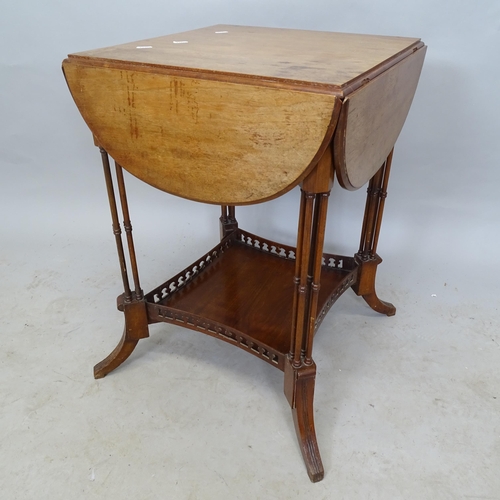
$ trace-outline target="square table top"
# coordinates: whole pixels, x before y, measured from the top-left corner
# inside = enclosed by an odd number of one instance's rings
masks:
[[[261,84],[276,82],[285,82],[287,86],[318,87],[323,91],[343,95],[362,85],[365,80],[373,78],[390,67],[422,45],[419,38],[395,37],[287,29],[223,25],[215,26],[73,54],[69,58],[83,58],[100,65],[110,63],[116,65],[139,66],[196,73],[200,77],[216,78],[220,76],[233,76],[240,81],[251,80],[260,80]]]

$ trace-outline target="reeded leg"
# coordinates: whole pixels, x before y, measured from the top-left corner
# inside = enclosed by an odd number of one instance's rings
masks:
[[[377,267],[382,261],[376,252],[383,214],[388,182],[392,160],[393,151],[391,151],[385,163],[370,181],[367,193],[367,199],[359,252],[354,256],[359,267],[358,278],[356,284],[352,287],[356,294],[362,296],[369,306],[377,312],[391,316],[396,313],[396,308],[390,303],[380,300],[377,295],[375,287],[375,283]]]
[[[331,152],[329,148],[316,168],[302,184],[301,201],[299,220],[294,283],[295,289],[292,311],[292,322],[290,351],[285,364],[285,372],[284,391],[291,408],[297,436],[302,455],[311,481],[316,482],[323,479],[324,472],[315,431],[313,405],[316,370],[316,366],[312,358],[313,340],[315,329],[320,286],[321,268],[327,211],[328,199],[332,183]]]
[[[308,366],[303,366],[298,369],[292,366],[291,360],[287,359],[285,367],[285,393],[292,409],[292,413],[296,432],[300,448],[306,467],[309,477],[312,482],[317,482],[323,479],[324,475],[324,470],[317,442],[314,423],[314,414],[313,403],[315,382],[316,368],[315,364]]]

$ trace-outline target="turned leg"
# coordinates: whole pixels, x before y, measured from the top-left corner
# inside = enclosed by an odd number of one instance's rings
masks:
[[[386,161],[379,171],[374,175],[369,184],[359,251],[355,255],[355,259],[359,267],[357,281],[352,287],[356,294],[362,296],[369,306],[377,312],[391,316],[395,314],[396,308],[392,304],[379,299],[376,292],[375,285],[377,267],[383,261],[376,252],[383,214],[384,206],[387,195],[387,188],[392,160],[393,152],[392,150]]]
[[[112,220],[113,231],[115,238],[124,290],[124,294],[119,297],[119,309],[124,312],[125,320],[124,332],[120,341],[114,350],[103,360],[94,367],[94,378],[101,378],[116,368],[128,358],[141,338],[145,338],[149,336],[146,304],[140,284],[134,245],[122,169],[116,163],[116,172],[123,216],[135,289],[132,293],[129,283],[127,268],[121,234],[121,229],[118,218],[118,214],[108,155],[104,149],[100,148]]]
[[[238,228],[238,224],[235,215],[235,206],[229,206],[223,205],[221,207],[220,228],[220,236],[221,240],[229,234]]]
[[[326,176],[327,184],[317,184],[309,179],[304,182],[301,197],[294,283],[295,287],[292,315],[292,326],[290,351],[285,362],[285,372],[284,391],[291,408],[297,436],[302,455],[311,481],[316,482],[323,479],[324,471],[318,446],[314,423],[314,411],[313,406],[316,366],[312,358],[313,339],[315,330],[320,282],[323,246],[326,221],[328,198],[331,187],[330,178]],[[314,187],[325,190],[326,192],[312,192]],[[326,175],[330,172],[326,167]],[[321,174],[321,168],[316,174]]]

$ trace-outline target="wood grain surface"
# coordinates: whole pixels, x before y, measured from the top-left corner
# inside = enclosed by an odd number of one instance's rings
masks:
[[[344,101],[334,141],[334,162],[339,181],[346,189],[355,190],[364,185],[380,168],[393,148],[407,117],[418,83],[427,47],[423,47],[356,91],[349,95]]]
[[[294,289],[293,277],[294,269],[294,261],[281,258],[269,253],[258,251],[240,243],[235,243],[230,249],[223,253],[215,263],[186,286],[161,303],[181,311],[188,311],[198,316],[205,317],[237,330],[249,333],[252,338],[285,355],[290,349],[291,305]],[[339,270],[328,270],[323,268],[318,311],[322,309],[333,292],[346,276],[346,272]]]
[[[203,78],[210,78],[214,73],[247,76],[254,80],[260,77],[261,83],[269,85],[274,80],[286,85],[295,82],[321,88],[325,91],[336,92],[340,95],[345,87],[352,90],[354,81],[361,83],[367,77],[371,78],[419,44],[419,38],[411,38],[270,28],[223,25],[218,25],[191,31],[138,41],[110,47],[73,54],[69,57],[128,62],[159,67],[190,69],[202,74]]]
[[[339,99],[332,95],[197,79],[130,69],[95,67],[80,60],[68,59],[63,64],[64,72],[74,99],[84,119],[100,145],[124,168],[145,182],[172,194],[202,202],[233,205],[253,203],[276,197],[295,186],[311,171],[331,141],[340,106]]]

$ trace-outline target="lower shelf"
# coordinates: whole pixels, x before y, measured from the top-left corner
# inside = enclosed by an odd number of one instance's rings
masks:
[[[220,244],[188,268],[146,295],[149,319],[153,322],[160,321],[172,323],[205,333],[234,344],[248,351],[283,370],[285,357],[290,347],[292,305],[294,289],[295,249],[269,241],[238,229],[225,238]],[[354,258],[324,254],[317,317],[317,328],[337,298],[355,282],[357,270]]]

